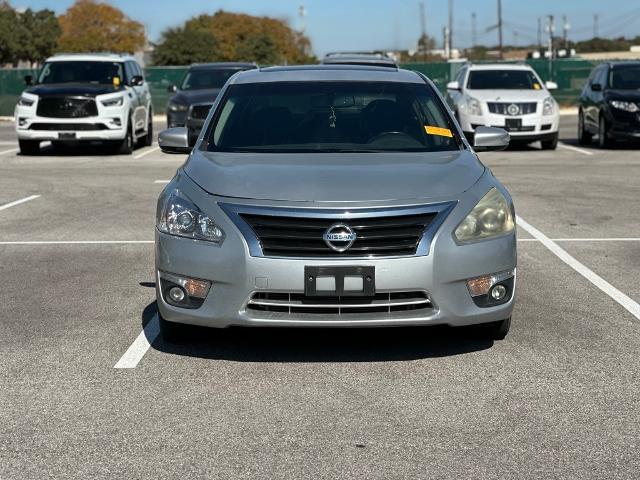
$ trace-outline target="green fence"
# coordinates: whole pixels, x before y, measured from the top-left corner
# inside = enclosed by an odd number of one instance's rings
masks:
[[[577,59],[567,59],[550,62],[546,60],[531,60],[527,62],[536,70],[543,80],[551,79],[558,83],[559,88],[554,94],[559,103],[566,105],[571,105],[577,103],[579,93],[596,62]],[[164,112],[170,93],[166,90],[172,85],[179,84],[185,72],[187,67],[150,67],[145,70],[150,87],[153,100],[154,110],[158,115]],[[24,76],[33,73],[29,70],[9,69],[2,69],[0,73],[0,116],[12,116],[17,99],[24,88]],[[402,68],[419,71],[427,75],[444,92],[446,85],[454,76],[462,64],[458,63],[436,62],[419,64],[403,64]]]

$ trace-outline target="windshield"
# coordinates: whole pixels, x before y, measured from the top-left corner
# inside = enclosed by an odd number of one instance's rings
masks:
[[[634,90],[640,89],[640,66],[630,66],[626,67],[616,67],[611,70],[609,82],[611,89]]]
[[[539,90],[542,88],[539,81],[532,71],[524,70],[477,70],[470,72],[467,87],[469,89],[489,89],[493,90],[498,89]]]
[[[368,152],[391,151],[434,151],[457,150],[460,144],[450,118],[432,89],[425,84],[369,82],[282,82],[230,86],[221,106],[215,126],[210,131],[207,149],[215,151],[266,152]]]
[[[181,90],[219,89],[223,87],[227,80],[236,73],[245,69],[238,68],[236,69],[214,69],[208,70],[202,69],[190,70],[186,75],[181,86]]]
[[[123,69],[122,64],[117,62],[83,61],[58,61],[45,64],[39,76],[38,83],[45,84],[78,83],[83,83],[113,85],[113,77],[119,77],[123,82]]]

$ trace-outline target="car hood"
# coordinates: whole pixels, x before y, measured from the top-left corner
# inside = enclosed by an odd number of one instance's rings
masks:
[[[541,101],[550,96],[549,92],[543,89],[539,90],[474,90],[468,89],[467,94],[481,101],[500,102],[534,102]]]
[[[93,97],[100,95],[117,92],[123,89],[123,87],[117,88],[111,85],[81,84],[74,83],[72,84],[55,84],[37,85],[24,90],[28,93],[40,96],[78,96]]]
[[[605,97],[609,100],[620,100],[636,102],[640,102],[640,91],[636,90],[605,90]]]
[[[213,195],[250,199],[325,202],[355,202],[385,200],[413,200],[453,196],[471,188],[484,172],[485,168],[471,151],[465,151],[424,153],[335,153],[280,154],[226,153],[194,151],[184,167],[185,173],[204,190]]]
[[[171,102],[187,104],[188,105],[202,103],[213,103],[221,89],[206,89],[202,90],[186,90],[178,92],[171,98]]]

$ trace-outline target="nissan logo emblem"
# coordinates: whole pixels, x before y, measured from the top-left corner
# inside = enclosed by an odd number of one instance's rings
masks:
[[[349,249],[353,244],[356,241],[357,235],[348,225],[342,224],[334,224],[325,231],[322,237],[328,247],[337,252],[343,252]]]

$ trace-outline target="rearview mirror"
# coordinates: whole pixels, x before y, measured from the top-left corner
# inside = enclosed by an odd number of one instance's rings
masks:
[[[460,85],[458,81],[452,81],[448,83],[447,84],[447,90],[461,90]]]
[[[504,150],[509,144],[510,140],[510,136],[508,132],[501,128],[480,126],[476,128],[474,135],[474,149],[477,151],[495,151]]]
[[[34,85],[33,84],[33,76],[31,75],[26,75],[24,78],[25,85],[30,86]]]
[[[188,154],[191,152],[191,148],[188,143],[188,131],[186,127],[175,127],[164,130],[158,134],[158,142],[161,152],[173,154]]]
[[[172,93],[178,92],[177,91],[177,87],[176,85],[172,85],[168,87],[167,88],[167,92]]]
[[[546,80],[545,85],[548,90],[554,90],[558,89],[558,84],[555,82],[551,81],[547,81]]]
[[[591,90],[594,91],[602,91],[602,85],[597,83],[595,83],[591,85]]]

